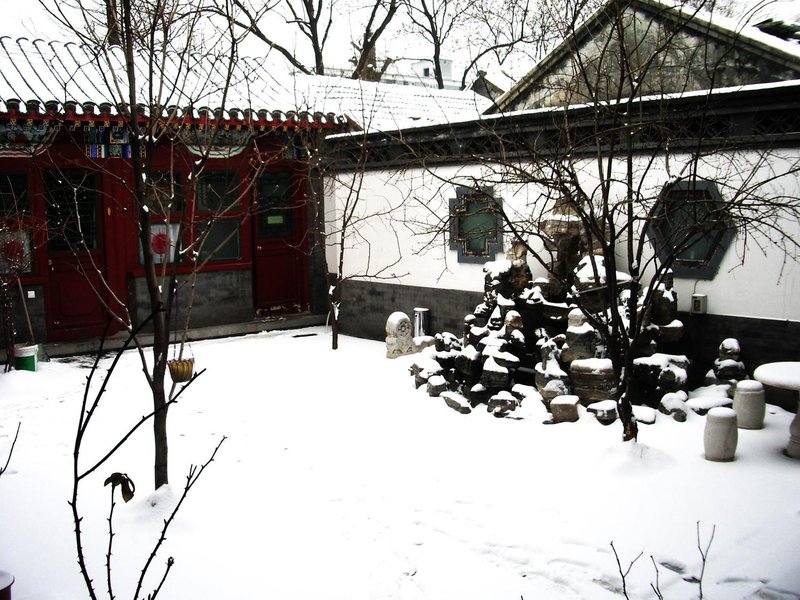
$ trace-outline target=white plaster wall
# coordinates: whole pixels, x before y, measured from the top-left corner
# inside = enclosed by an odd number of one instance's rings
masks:
[[[369,171],[361,175],[339,175],[340,181],[329,180],[327,189],[331,223],[338,222],[348,201],[348,189],[354,181],[360,184],[359,203],[354,212],[357,221],[351,229],[345,252],[345,275],[407,285],[459,290],[483,291],[483,265],[458,263],[456,252],[449,249],[448,200],[455,197],[455,185],[474,185],[475,181],[494,180],[495,194],[502,197],[505,210],[517,218],[540,219],[545,203],[536,202],[540,192],[533,184],[505,184],[485,166],[440,167],[430,170]],[[714,280],[675,279],[680,310],[688,310],[691,295],[699,292],[708,296],[708,312],[714,314],[800,321],[800,265],[764,236],[751,231],[746,235],[740,232],[725,257]],[[800,197],[800,176],[796,173],[776,177],[800,163],[800,150],[782,151],[783,157],[766,160],[761,152],[737,156],[718,156],[697,165],[698,176],[729,182],[730,188],[721,190],[723,198],[739,189],[758,185],[760,192]],[[643,156],[635,167],[645,207],[654,201],[669,180],[681,175],[691,161],[689,156],[672,155],[667,159],[661,156],[655,165],[647,163]],[[770,235],[777,239],[784,235],[800,241],[800,222],[785,219],[775,223]],[[585,188],[591,189],[597,182],[595,161],[586,161],[581,171]],[[534,277],[546,274],[544,268],[528,257]],[[334,268],[337,250],[329,246],[329,264]],[[624,175],[624,164],[612,166],[617,177]],[[617,188],[621,202],[625,188],[620,184]],[[618,254],[625,251],[622,242]],[[495,258],[505,257],[501,251]]]

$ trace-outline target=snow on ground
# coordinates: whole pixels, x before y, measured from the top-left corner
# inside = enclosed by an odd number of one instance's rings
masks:
[[[102,481],[115,470],[127,473],[137,485],[136,498],[115,508],[114,581],[117,597],[129,597],[161,522],[177,498],[189,465],[204,462],[224,434],[228,439],[183,506],[155,565],[161,570],[169,555],[176,561],[160,596],[166,599],[249,598],[351,600],[620,598],[622,583],[610,544],[612,540],[624,567],[642,552],[626,581],[630,598],[651,598],[657,563],[659,588],[667,599],[696,598],[699,586],[686,580],[700,574],[697,522],[703,547],[716,526],[702,588],[706,599],[800,598],[800,462],[782,456],[792,414],[769,406],[763,431],[740,430],[736,461],[727,464],[705,461],[702,452],[704,417],[692,415],[682,424],[660,414],[654,425],[641,427],[639,443],[622,443],[619,423],[604,428],[585,412],[579,422],[543,426],[541,409],[523,406],[515,419],[497,419],[481,409],[463,416],[415,387],[407,369],[414,357],[387,360],[383,343],[343,337],[339,351],[330,351],[328,336],[322,328],[192,343],[198,365],[208,369],[169,413],[172,488],[153,494],[150,428],[136,434],[118,456],[85,480],[80,496],[88,554],[102,597],[109,495]],[[72,445],[88,359],[52,360],[37,371],[0,374],[0,454],[2,466],[18,422],[23,426],[8,472],[0,478],[0,569],[14,573],[13,600],[70,600],[87,597],[77,569],[69,508]],[[105,451],[116,434],[148,411],[148,395],[135,354],[127,354],[112,380],[82,457],[86,465]]]

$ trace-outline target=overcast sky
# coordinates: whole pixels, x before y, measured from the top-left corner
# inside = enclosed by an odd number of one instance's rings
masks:
[[[0,25],[0,35],[69,41],[71,36],[56,24],[43,8],[38,0],[0,0],[0,14],[2,18]],[[769,15],[787,21],[800,22],[800,0],[731,0],[741,4],[740,14],[744,14],[754,6],[765,6],[750,22],[755,23]],[[428,58],[423,52],[425,44],[418,40],[412,42],[408,36],[398,35],[398,31],[394,31],[384,36],[378,50],[378,57],[388,56],[412,59]],[[348,59],[352,54],[349,39],[354,34],[337,22],[338,27],[334,27],[335,35],[326,47],[326,66],[344,68],[348,67]],[[264,51],[264,43],[253,40],[242,49],[242,54],[258,54]],[[458,56],[445,56],[444,57],[455,61],[458,69]],[[413,56],[416,51],[420,56]]]

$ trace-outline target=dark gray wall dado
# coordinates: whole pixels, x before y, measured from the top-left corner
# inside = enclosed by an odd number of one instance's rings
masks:
[[[248,321],[254,319],[252,272],[249,268],[244,270],[229,270],[198,273],[191,317],[191,327],[202,327]],[[137,324],[148,316],[149,304],[146,283],[143,277],[137,277],[130,283],[133,311]],[[175,323],[182,322],[191,290],[187,285],[179,289],[178,298],[180,306],[178,318]]]
[[[8,292],[11,296],[14,315],[15,337],[16,343],[30,343],[31,341],[23,301],[27,309],[33,331],[35,341],[39,342],[45,340],[46,336],[43,285],[24,285],[21,296],[19,287],[15,281],[9,284]],[[4,339],[0,343],[0,348],[5,348]],[[33,293],[34,298],[29,298],[28,293]]]
[[[405,312],[413,321],[413,308],[423,307],[429,309],[428,334],[444,331],[450,331],[460,336],[463,330],[463,320],[465,315],[472,313],[476,305],[482,301],[482,293],[367,282],[355,280],[348,280],[343,284],[340,311],[340,322],[342,332],[348,335],[379,340],[385,339],[386,320],[392,312],[398,311]]]

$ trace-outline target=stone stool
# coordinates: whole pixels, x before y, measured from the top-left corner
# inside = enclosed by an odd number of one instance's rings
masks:
[[[733,400],[733,408],[737,414],[738,423],[738,427],[744,429],[759,429],[763,428],[765,413],[765,394],[763,386],[760,382],[753,380],[745,380],[737,382]]]
[[[704,439],[705,459],[712,461],[731,461],[734,457],[738,439],[737,414],[733,409],[724,407],[716,407],[709,410],[706,416],[706,423],[704,433]]]

